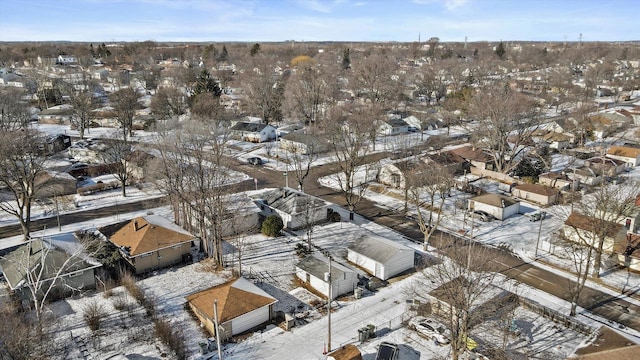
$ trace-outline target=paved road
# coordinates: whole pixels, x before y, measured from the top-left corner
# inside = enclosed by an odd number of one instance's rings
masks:
[[[538,267],[534,264],[525,262],[505,251],[489,248],[495,258],[490,265],[492,269],[498,268],[500,272],[518,281],[560,298],[567,300],[570,280],[557,274]],[[584,287],[579,302],[580,306],[604,318],[615,321],[627,327],[640,331],[640,307],[628,302],[595,289]],[[367,199],[362,199],[355,211],[367,218],[397,231],[417,242],[421,242],[423,237],[415,223],[404,216],[381,207]],[[59,220],[64,225],[106,216],[157,207],[167,203],[162,199],[155,199],[91,210],[85,212],[62,215]],[[304,189],[308,193],[345,207],[345,200],[341,192],[321,186],[317,181],[319,177],[334,173],[338,170],[335,165],[328,164],[313,168],[309,177],[305,182]],[[284,186],[285,181],[282,172],[269,170],[263,167],[238,163],[238,169],[258,179],[258,188]],[[442,238],[444,243],[433,241],[433,246],[442,249],[445,243],[449,244],[453,241],[457,241],[458,246],[467,246],[464,242],[454,238],[448,234],[435,234],[434,239]],[[35,230],[46,225],[48,228],[57,226],[56,218],[36,220],[32,223]],[[16,226],[0,227],[0,236],[5,237],[20,234],[20,229]],[[241,191],[255,189],[254,180],[248,180],[238,186]],[[371,160],[382,158],[385,154],[376,154]],[[295,187],[290,176],[290,186]]]

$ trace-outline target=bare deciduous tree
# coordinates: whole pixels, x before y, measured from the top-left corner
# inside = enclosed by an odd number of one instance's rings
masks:
[[[360,115],[366,113],[357,108],[349,107],[334,107],[331,111],[327,124],[327,132],[333,153],[338,161],[339,171],[336,175],[337,182],[345,197],[345,200],[350,211],[350,218],[353,219],[355,208],[366,192],[370,169],[370,165],[366,159],[366,155],[371,144],[371,133],[376,127],[369,117]]]
[[[20,131],[9,131],[0,133],[0,182],[11,196],[9,202],[0,202],[0,210],[16,217],[20,224],[25,242],[30,238],[31,224],[31,211],[32,205],[37,196],[37,192],[44,183],[38,182],[38,178],[44,171],[46,162],[48,158],[43,148],[45,143],[43,136],[38,132],[28,128]]]
[[[477,126],[472,130],[477,143],[487,149],[494,162],[496,172],[508,173],[518,164],[520,156],[529,144],[533,132],[537,129],[540,122],[540,117],[538,113],[538,107],[534,101],[526,96],[509,88],[504,84],[498,83],[492,87],[475,94],[471,101],[469,114],[472,118],[477,119]]]
[[[416,221],[420,230],[424,236],[424,249],[428,250],[430,238],[437,229],[442,219],[442,212],[445,204],[446,198],[454,184],[454,179],[446,167],[434,162],[427,163],[420,161],[414,166],[407,169],[405,173],[407,194],[411,202],[415,207],[416,211]]]
[[[286,106],[291,117],[302,119],[306,123],[310,125],[317,125],[322,115],[326,109],[330,94],[330,85],[331,81],[328,76],[330,70],[318,66],[314,66],[310,63],[298,68],[296,73],[291,75],[288,81],[285,93]]]
[[[152,99],[151,104],[151,111],[162,119],[172,119],[184,114],[186,109],[185,96],[179,89],[172,87],[168,88],[160,88]]]
[[[99,153],[102,160],[120,184],[122,197],[126,197],[126,187],[129,181],[132,177],[132,168],[127,159],[134,149],[130,142],[117,139],[109,139],[103,141],[105,148]]]
[[[133,135],[133,120],[136,111],[140,106],[138,102],[138,96],[134,90],[130,88],[124,88],[112,94],[111,99],[114,114],[123,131],[123,140],[126,141],[129,137]]]
[[[7,132],[14,131],[26,127],[29,121],[30,116],[25,103],[21,99],[23,92],[13,88],[2,88],[0,91],[0,131]]]
[[[227,217],[228,207],[225,195],[225,188],[231,185],[231,171],[228,166],[224,151],[229,138],[228,123],[221,121],[213,121],[206,124],[195,121],[182,124],[181,128],[172,130],[163,134],[163,142],[160,150],[162,159],[160,173],[156,182],[161,190],[169,196],[177,222],[201,237],[203,250],[219,265],[223,264],[222,242],[224,221]]]
[[[285,86],[285,78],[274,71],[274,64],[268,64],[266,57],[260,61],[255,63],[254,68],[246,71],[243,77],[243,84],[246,89],[249,106],[252,112],[262,117],[264,123],[275,122],[282,120],[282,105],[284,100]]]

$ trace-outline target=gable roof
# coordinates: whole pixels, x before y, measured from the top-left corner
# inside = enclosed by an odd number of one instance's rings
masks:
[[[348,247],[348,249],[353,251],[377,262],[384,263],[386,262],[400,252],[407,251],[413,251],[412,249],[393,241],[381,237],[365,235],[358,238],[353,244]]]
[[[515,186],[515,189],[531,193],[536,194],[547,196],[551,196],[555,195],[559,193],[559,191],[553,188],[537,184],[523,183],[525,184],[519,184]]]
[[[607,152],[607,155],[621,156],[624,157],[633,158],[637,158],[640,154],[640,148],[636,148],[621,146],[611,146]]]
[[[243,122],[239,122],[237,123],[231,127],[231,130],[238,131],[255,132],[259,132],[263,130],[265,128],[271,125],[260,123]]]
[[[282,211],[287,214],[295,214],[303,212],[309,209],[321,208],[327,204],[321,199],[297,191],[289,188],[280,188],[266,191],[257,196],[263,200],[270,207]]]
[[[262,307],[270,305],[278,301],[273,297],[246,279],[241,277],[220,285],[192,294],[186,297],[187,301],[210,319],[214,319],[213,304],[216,299],[218,303],[218,312],[219,322],[223,323]]]
[[[494,194],[490,193],[491,194],[486,194],[471,198],[470,200],[497,207],[502,208],[510,206],[519,202],[507,196],[498,194]]]
[[[27,271],[31,271],[41,264],[45,267],[39,276],[40,280],[46,280],[55,277],[58,272],[62,268],[61,276],[81,270],[100,266],[88,263],[80,258],[69,260],[72,256],[65,252],[45,243],[40,238],[26,243],[4,256],[0,261],[0,267],[11,289],[14,290],[23,286],[28,280],[27,275]]]
[[[481,148],[474,148],[471,146],[466,146],[462,147],[456,148],[449,151],[465,159],[470,160],[485,162],[491,161],[491,157],[484,152]]]
[[[324,275],[328,269],[328,259],[324,256],[314,253],[304,258],[296,265],[297,267],[319,279],[324,279]],[[336,262],[331,262],[331,273],[332,279],[342,279],[346,273],[354,273],[354,271]]]
[[[128,255],[134,256],[178,244],[190,241],[195,237],[193,235],[167,219],[157,215],[149,215],[142,217],[137,217],[115,232],[110,238],[111,242],[120,247],[128,248]]]
[[[623,228],[623,225],[599,219],[579,213],[574,210],[569,216],[564,223],[564,225],[572,227],[578,229],[589,231],[595,231],[602,228],[603,226],[607,227],[605,236],[612,237],[616,236]]]

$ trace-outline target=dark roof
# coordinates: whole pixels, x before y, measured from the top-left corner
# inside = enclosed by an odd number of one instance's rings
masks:
[[[384,122],[393,127],[397,127],[408,126],[407,122],[403,121],[405,120],[395,118],[391,118],[384,121]]]
[[[464,147],[456,148],[449,151],[465,159],[470,160],[476,161],[487,162],[491,161],[491,157],[484,152],[481,148],[474,148],[470,146],[466,146]]]
[[[325,206],[326,204],[323,200],[294,190],[289,188],[280,188],[277,189],[266,191],[258,195],[269,207],[282,211],[285,213],[290,214],[302,213],[308,208],[313,209]]]
[[[326,257],[317,254],[313,254],[306,257],[299,262],[296,266],[301,269],[319,279],[324,279],[324,275],[328,270],[329,267],[328,260]],[[331,267],[331,275],[333,279],[339,279],[343,278],[345,273],[353,273],[354,271],[350,269],[335,262],[332,262]]]
[[[568,217],[564,224],[571,227],[578,229],[589,231],[597,231],[603,228],[601,227],[606,227],[606,236],[610,237],[614,237],[622,230],[623,226],[619,224],[596,218],[579,213],[574,211]]]
[[[237,123],[231,127],[231,130],[237,131],[254,132],[259,132],[263,130],[267,125],[268,124],[258,123],[243,122],[239,122]]]
[[[519,184],[515,186],[515,189],[519,189],[518,190],[540,195],[549,196],[558,195],[559,191],[553,188],[537,184],[532,184],[526,183],[524,184]]]

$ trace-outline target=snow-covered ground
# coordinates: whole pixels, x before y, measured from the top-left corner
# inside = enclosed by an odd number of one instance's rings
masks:
[[[337,310],[332,315],[332,347],[354,342],[371,359],[380,341],[389,341],[402,344],[401,350],[406,359],[427,359],[447,355],[448,347],[440,347],[419,337],[416,332],[404,328],[402,323],[409,319],[406,290],[420,273],[391,283],[386,287],[357,301],[347,300],[335,302]],[[69,345],[73,355],[74,344],[71,335],[93,341],[95,349],[102,355],[113,352],[157,358],[167,351],[153,335],[152,325],[139,306],[126,311],[115,311],[112,299],[96,294],[55,303],[52,310],[58,320],[52,329],[59,334],[58,342]],[[314,296],[294,284],[295,244],[306,241],[304,234],[269,239],[257,234],[242,239],[243,253],[242,262],[243,274],[256,280],[262,288],[280,300],[278,309],[288,311],[310,301]],[[141,286],[158,300],[159,312],[185,333],[192,358],[197,358],[198,342],[208,337],[184,308],[185,295],[224,282],[230,272],[213,273],[202,269],[200,263],[161,271],[140,282]],[[225,346],[226,359],[274,359],[291,358],[293,353],[299,359],[323,359],[322,350],[326,343],[326,318],[317,311],[305,311],[307,324],[288,332],[276,327],[254,334],[242,342]],[[473,239],[486,244],[508,248],[525,259],[532,260],[536,254],[545,261],[560,267],[567,265],[550,254],[546,239],[563,221],[550,210],[551,215],[542,222],[539,245],[537,240],[540,223],[530,221],[524,216],[515,216],[502,222],[473,222]],[[563,328],[527,310],[518,309],[517,322],[523,336],[511,339],[510,348],[521,347],[526,354],[553,359],[564,358],[588,338]],[[334,223],[314,228],[313,237],[314,244],[333,253],[337,259],[344,256],[346,246],[360,233],[369,231],[405,244],[421,253],[421,247],[403,238],[400,234],[357,216],[354,222]],[[136,189],[131,187],[126,198],[119,197],[119,190],[91,195],[78,200],[74,194],[67,200],[59,200],[60,211],[79,211],[159,196],[150,188]],[[469,195],[454,191],[445,208],[441,226],[455,232],[463,230],[470,236],[471,222],[453,202]],[[65,226],[60,229],[35,230],[34,236],[52,236],[100,226],[146,214],[142,211],[123,214]],[[82,309],[94,299],[110,310],[109,318],[99,336],[93,336],[82,320]],[[272,155],[268,157],[264,146],[239,142],[234,144],[234,154],[242,159],[257,155],[271,160],[265,166],[285,171],[287,166]],[[609,272],[601,279],[612,288],[637,289],[640,285],[640,277],[626,272]],[[568,303],[534,289],[524,289],[522,295],[563,313],[568,313]],[[367,196],[385,208],[400,209],[404,205],[399,195],[388,189],[384,194],[369,191]],[[501,335],[496,333],[493,325],[489,321],[471,334],[486,342],[501,342]],[[385,334],[364,344],[357,343],[358,329],[371,323]],[[594,327],[605,321],[579,308],[578,320]],[[34,207],[34,218],[52,215],[51,204]],[[91,129],[90,137],[109,136],[112,130]],[[402,137],[389,137],[386,150],[393,150],[402,144],[389,144],[393,141],[404,141]],[[156,214],[173,217],[168,206],[151,210]],[[474,183],[495,191],[498,185],[483,180]],[[228,263],[235,268],[239,265],[228,245]],[[154,135],[136,131],[140,141],[152,141]],[[321,183],[336,188],[335,177],[328,176]],[[317,161],[313,165],[334,161],[328,154]],[[0,224],[16,223],[13,219],[3,215],[0,219]],[[20,242],[20,237],[2,240],[2,245]],[[64,132],[54,126],[45,129],[53,133]],[[124,297],[125,289],[115,288],[114,293]],[[555,267],[548,267],[552,271],[572,277]],[[533,211],[538,207],[523,203],[525,208]],[[640,169],[629,174],[640,179]],[[629,335],[639,339],[640,335],[630,331]],[[605,289],[612,294],[619,295],[618,291]],[[376,152],[384,148],[378,144]],[[590,281],[589,286],[599,287]]]

